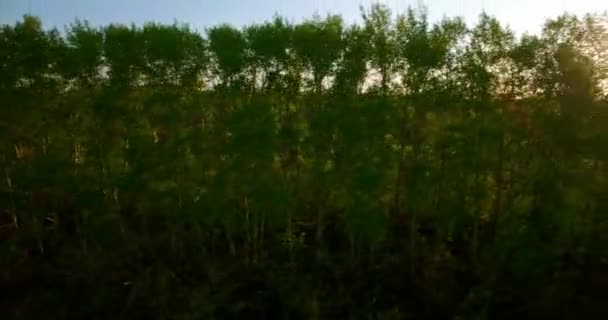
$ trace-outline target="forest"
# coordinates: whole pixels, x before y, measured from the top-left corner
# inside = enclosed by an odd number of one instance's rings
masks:
[[[361,21],[348,25],[340,15],[315,16],[295,23],[277,15],[266,21],[240,27],[224,24],[197,31],[181,23],[112,24],[98,27],[79,19],[62,29],[43,27],[40,19],[30,15],[0,31],[0,319],[350,319],[383,320],[412,319],[605,319],[608,282],[608,14],[567,15],[548,19],[539,34],[518,34],[485,12],[473,26],[457,16],[431,22],[423,7],[396,14],[382,4],[361,8]]]

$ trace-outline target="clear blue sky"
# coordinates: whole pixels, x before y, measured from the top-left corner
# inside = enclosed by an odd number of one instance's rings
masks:
[[[186,23],[201,31],[207,26],[225,22],[238,26],[270,19],[276,11],[294,22],[311,16],[316,12],[323,15],[327,12],[340,13],[348,23],[359,19],[359,4],[367,7],[374,2],[386,3],[395,12],[401,12],[409,5],[425,4],[428,8],[431,21],[439,20],[443,15],[452,16],[463,16],[469,24],[475,23],[479,13],[483,10],[497,17],[501,22],[506,23],[519,34],[525,31],[538,32],[546,17],[554,17],[566,11],[578,14],[593,12],[604,12],[608,7],[608,0],[0,0],[0,24],[12,24],[28,12],[41,18],[45,27],[57,27],[61,30],[76,18],[86,19],[93,25],[104,25],[113,22],[141,24],[150,21],[171,23],[175,20]]]

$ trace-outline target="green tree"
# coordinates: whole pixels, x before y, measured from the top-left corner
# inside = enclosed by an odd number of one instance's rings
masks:
[[[342,38],[343,28],[343,23],[341,17],[337,16],[329,16],[322,20],[318,17],[313,20],[306,21],[294,27],[293,40],[294,50],[306,67],[312,72],[313,82],[313,88],[316,93],[321,92],[323,80],[328,76],[333,69],[336,61],[339,57],[343,46]]]
[[[219,77],[223,86],[238,86],[241,81],[242,74],[246,61],[246,51],[247,43],[243,33],[239,30],[229,25],[223,25],[210,28],[207,31],[207,36],[209,40],[209,49],[213,56],[214,61],[216,65],[215,75]]]

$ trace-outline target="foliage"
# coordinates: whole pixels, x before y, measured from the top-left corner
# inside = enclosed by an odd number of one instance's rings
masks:
[[[111,25],[97,28],[77,19],[64,33],[43,29],[40,20],[30,16],[0,29],[0,240],[0,313],[7,319],[39,318],[254,319],[357,319],[475,318],[510,319],[515,317],[598,318],[607,284],[608,149],[606,145],[608,113],[608,34],[605,15],[563,16],[547,21],[541,35],[516,35],[494,18],[482,13],[477,26],[467,27],[460,17],[430,22],[424,9],[412,9],[394,18],[387,6],[375,5],[362,12],[363,24],[346,26],[340,16],[317,17],[294,24],[282,18],[238,28],[228,25],[211,26],[203,36],[180,24]]]

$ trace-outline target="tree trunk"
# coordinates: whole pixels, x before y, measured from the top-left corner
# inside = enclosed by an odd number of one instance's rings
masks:
[[[316,232],[316,245],[317,243],[316,257],[317,261],[320,261],[322,255],[323,249],[323,225],[324,221],[322,205],[320,205],[317,210]]]
[[[416,266],[417,254],[416,250],[417,222],[416,215],[411,213],[410,225],[410,229],[409,231],[410,235],[409,239],[410,259],[410,271],[409,269],[411,279],[415,279],[416,273]]]

